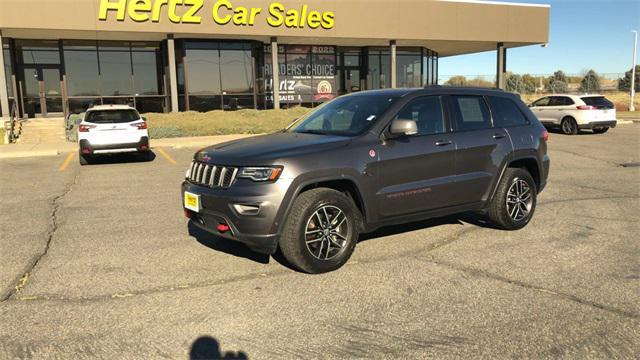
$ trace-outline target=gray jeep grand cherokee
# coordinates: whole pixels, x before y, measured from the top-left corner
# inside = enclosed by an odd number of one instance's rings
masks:
[[[436,88],[367,91],[340,97],[317,108],[280,132],[226,143],[205,148],[197,152],[182,185],[183,202],[186,214],[194,224],[218,236],[242,242],[257,252],[273,254],[278,247],[291,264],[305,272],[318,273],[334,270],[345,264],[353,252],[360,233],[373,231],[379,227],[469,211],[482,211],[498,227],[508,230],[520,229],[530,221],[535,211],[537,195],[545,186],[549,170],[547,147],[548,133],[526,105],[515,95],[497,90],[462,88]]]

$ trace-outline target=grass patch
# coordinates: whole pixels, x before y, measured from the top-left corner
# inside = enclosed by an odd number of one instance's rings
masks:
[[[283,129],[293,121],[308,112],[308,108],[296,107],[282,110],[250,110],[228,111],[214,111],[203,113],[197,112],[165,113],[149,113],[144,115],[148,119],[150,138],[163,138],[240,134],[253,134],[270,133]]]

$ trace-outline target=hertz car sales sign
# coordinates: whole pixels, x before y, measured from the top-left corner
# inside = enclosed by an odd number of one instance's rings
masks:
[[[159,22],[166,17],[171,23],[200,24],[207,19],[211,19],[217,25],[254,26],[257,21],[265,21],[269,26],[274,27],[324,29],[333,29],[335,22],[335,14],[330,11],[322,11],[316,10],[304,4],[293,8],[287,8],[279,2],[271,2],[267,8],[237,6],[230,0],[218,0],[214,2],[212,8],[205,9],[205,0],[100,0],[99,13],[99,21],[106,21],[115,17],[119,21],[125,21],[127,18],[139,23],[150,22]]]

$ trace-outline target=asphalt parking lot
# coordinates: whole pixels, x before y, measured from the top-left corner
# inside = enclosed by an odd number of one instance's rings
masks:
[[[179,186],[194,149],[155,149],[156,157],[151,163],[120,157],[82,168],[74,156],[0,160],[1,202],[0,287],[0,358],[58,357],[159,358],[217,357],[226,353],[254,358],[414,357],[637,358],[640,352],[640,125],[622,125],[603,135],[565,136],[553,133],[550,138],[551,176],[531,225],[518,232],[493,230],[469,214],[383,229],[363,236],[350,262],[337,272],[313,276],[295,272],[274,259],[253,254],[240,245],[217,239],[189,227],[181,208]]]

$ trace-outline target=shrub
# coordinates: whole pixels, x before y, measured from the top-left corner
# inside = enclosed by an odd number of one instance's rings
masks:
[[[600,79],[596,72],[591,69],[586,73],[581,82],[580,91],[587,92],[600,91]]]
[[[618,89],[622,91],[630,91],[631,87],[630,88],[631,81],[632,69],[628,70],[630,71],[625,72],[625,76],[622,78],[618,79]],[[640,92],[640,65],[636,65],[635,89],[638,92]]]

